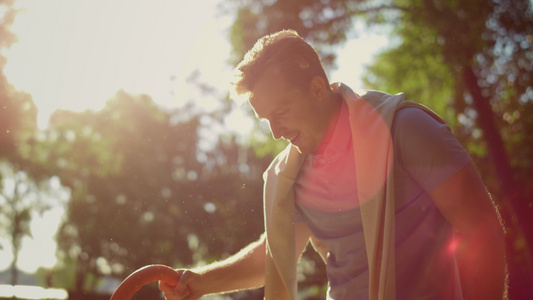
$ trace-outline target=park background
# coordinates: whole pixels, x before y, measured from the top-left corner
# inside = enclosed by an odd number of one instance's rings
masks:
[[[267,126],[254,120],[247,105],[239,106],[229,98],[227,83],[234,66],[260,36],[285,28],[295,29],[319,51],[332,81],[343,81],[355,89],[377,89],[392,93],[404,92],[407,98],[427,105],[443,116],[471,155],[500,212],[506,228],[511,300],[532,297],[533,181],[533,4],[531,0],[457,1],[431,0],[350,1],[346,0],[293,0],[120,1],[0,0],[0,268],[0,284],[17,285],[27,283],[68,291],[70,298],[108,297],[118,282],[137,268],[158,262],[175,267],[194,267],[231,255],[262,234],[262,173],[285,142],[271,142]],[[323,299],[326,280],[320,260],[308,250],[299,268],[301,299]],[[263,298],[260,290],[229,295],[233,299]],[[153,285],[142,292],[158,294]]]

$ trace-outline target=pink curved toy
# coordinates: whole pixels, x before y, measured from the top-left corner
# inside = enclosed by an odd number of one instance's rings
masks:
[[[171,286],[175,286],[179,280],[180,274],[173,269],[167,266],[155,264],[156,265],[148,265],[137,270],[127,277],[119,286],[110,299],[111,300],[130,300],[136,292],[140,290],[145,285],[155,281],[163,281]]]

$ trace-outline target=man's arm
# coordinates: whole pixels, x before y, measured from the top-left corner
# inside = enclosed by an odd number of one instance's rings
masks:
[[[472,162],[470,162],[462,169],[430,193],[433,200],[441,212],[454,228],[457,234],[457,239],[454,246],[459,266],[464,299],[502,299],[505,286],[505,274],[504,233],[495,208]]]
[[[160,290],[164,292],[165,296],[168,300],[189,299],[197,299],[204,295],[222,293],[260,287],[264,285],[265,277],[265,267],[266,245],[265,234],[257,241],[252,243],[233,256],[225,260],[198,269],[188,270],[178,270],[181,274],[177,287],[171,287],[163,283],[159,285]],[[298,258],[305,248],[309,240],[310,232],[305,223],[296,223],[295,227],[296,245],[296,254]]]
[[[220,261],[201,268],[189,270],[185,269],[177,270],[181,275],[178,284],[174,287],[169,286],[164,283],[160,282],[159,288],[168,300],[197,299],[204,295],[228,292],[259,287],[264,284],[265,249],[265,238],[263,234],[260,239],[250,244],[239,252],[226,260]]]

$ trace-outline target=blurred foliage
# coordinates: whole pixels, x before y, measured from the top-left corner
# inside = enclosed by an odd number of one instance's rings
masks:
[[[390,27],[391,47],[376,55],[374,63],[368,69],[363,81],[366,89],[378,89],[392,93],[404,92],[409,100],[423,103],[435,110],[447,120],[462,143],[467,148],[501,211],[507,229],[511,282],[511,297],[522,298],[530,295],[533,239],[533,191],[530,184],[533,167],[533,141],[530,133],[533,127],[533,3],[528,0],[476,0],[472,1],[416,0],[367,1],[361,0],[294,0],[290,1],[270,0],[236,0],[225,6],[236,13],[236,20],[229,33],[234,49],[233,60],[237,62],[259,37],[283,29],[294,29],[318,50],[326,67],[331,70],[335,65],[334,47],[358,34],[355,22],[362,19],[368,26],[363,30],[379,30]]]
[[[31,236],[30,225],[32,214],[37,213],[41,213],[49,207],[41,198],[39,191],[39,186],[25,173],[21,171],[15,171],[8,162],[0,163],[0,176],[2,180],[0,184],[0,236],[8,238],[11,244],[13,257],[11,264],[11,285],[16,285],[18,282],[18,272],[17,265],[19,254],[22,244],[22,238],[26,236]],[[41,189],[46,190],[42,186]]]
[[[244,245],[257,238],[263,229],[261,196],[262,188],[261,175],[272,157],[257,158],[252,150],[238,144],[233,136],[221,137],[213,149],[203,150],[198,147],[200,140],[199,133],[206,118],[213,120],[211,116],[196,112],[192,106],[173,111],[165,111],[156,106],[148,96],[135,96],[119,91],[101,111],[76,113],[68,111],[58,111],[52,116],[49,127],[36,135],[35,140],[19,149],[25,159],[32,161],[41,171],[58,176],[63,184],[71,189],[72,195],[68,209],[68,217],[59,234],[60,256],[68,270],[70,263],[75,265],[76,290],[95,290],[98,282],[89,279],[109,275],[124,277],[141,266],[158,263],[184,267],[208,262],[234,253]]]
[[[149,264],[161,263],[177,267],[191,267],[229,256],[257,238],[263,232],[262,205],[262,174],[273,157],[269,152],[257,157],[253,149],[238,143],[235,136],[227,135],[222,136],[214,135],[210,126],[220,126],[230,107],[228,99],[219,99],[225,103],[220,111],[204,113],[192,104],[175,110],[165,110],[159,107],[146,95],[131,95],[119,90],[102,111],[79,112],[57,111],[52,117],[48,128],[40,131],[36,126],[36,108],[30,96],[14,89],[8,82],[4,75],[0,73],[0,164],[5,161],[11,173],[2,172],[0,181],[4,185],[23,175],[25,187],[34,187],[29,193],[35,197],[46,190],[36,182],[49,182],[49,178],[55,178],[71,191],[67,214],[57,236],[59,264],[51,270],[39,270],[40,275],[46,283],[83,293],[96,291],[105,276],[123,278],[139,267]],[[32,214],[44,201],[38,197],[29,207],[16,204],[21,210],[8,209],[7,197],[2,197],[2,229],[18,226],[16,240],[20,242],[20,236],[28,233],[28,223]],[[9,47],[15,39],[8,29],[16,14],[12,1],[1,1],[7,7],[0,26],[0,47]],[[213,89],[206,85],[198,86],[206,94],[212,93]],[[17,217],[21,222],[3,222]]]
[[[16,148],[22,139],[26,138],[31,135],[36,128],[36,121],[37,109],[30,95],[15,89],[8,81],[3,71],[4,67],[6,63],[6,59],[3,54],[0,54],[0,159],[5,158],[14,158],[16,161]],[[0,17],[0,49],[8,49],[16,40],[16,36],[9,30],[12,24],[18,11],[14,7],[14,0],[5,0],[0,2],[0,7],[3,13]]]
[[[18,271],[16,267],[23,237],[31,235],[29,224],[32,216],[36,213],[41,213],[49,207],[37,193],[41,189],[46,192],[46,182],[39,182],[43,179],[34,178],[27,175],[23,170],[24,163],[18,154],[17,147],[32,135],[36,128],[36,118],[37,110],[30,95],[15,89],[8,81],[3,71],[6,61],[4,55],[0,52],[0,237],[9,239],[13,252],[13,257],[11,265],[11,279],[10,283],[14,285],[18,282]],[[0,8],[2,12],[0,19],[0,50],[8,49],[16,41],[16,37],[10,30],[17,12],[14,6],[14,1],[0,1]]]
[[[333,64],[335,57],[333,46],[346,41],[346,32],[350,30],[352,25],[352,19],[349,11],[357,8],[359,1],[328,0],[324,1],[302,1],[292,0],[288,1],[238,0],[233,0],[222,4],[225,9],[236,15],[236,19],[229,31],[229,37],[233,47],[233,51],[231,59],[233,63],[239,62],[246,51],[251,48],[258,38],[266,34],[289,28],[295,30],[319,49],[323,63],[327,65]]]

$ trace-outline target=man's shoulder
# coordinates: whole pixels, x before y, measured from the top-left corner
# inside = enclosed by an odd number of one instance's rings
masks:
[[[382,101],[386,101],[394,98],[395,99],[399,98],[403,100],[405,97],[404,93],[402,93],[392,94],[380,91],[374,90],[367,90],[361,94],[361,98],[362,98],[368,101],[376,101],[374,100]]]
[[[267,169],[264,174],[265,177],[269,173],[274,172],[277,176],[281,172],[292,172],[293,168],[299,166],[294,166],[301,158],[301,156],[292,144],[288,144],[287,147],[278,154],[276,156],[272,161]]]

